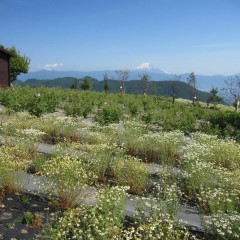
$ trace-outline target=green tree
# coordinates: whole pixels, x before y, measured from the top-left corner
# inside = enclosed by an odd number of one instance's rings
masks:
[[[83,80],[80,86],[81,89],[85,91],[88,90],[90,90],[92,86],[92,84],[89,77],[85,77],[84,79],[83,77]]]
[[[189,85],[191,86],[193,95],[193,104],[194,106],[197,100],[196,91],[197,90],[196,87],[196,82],[197,84],[196,79],[194,72],[193,72],[188,76],[187,80]]]
[[[214,108],[216,108],[217,105],[220,101],[221,103],[222,98],[218,96],[218,89],[213,87],[212,88],[210,92],[211,94],[208,99],[208,102],[212,102],[214,104]]]
[[[104,78],[103,81],[103,85],[105,94],[107,94],[108,93],[110,89],[109,85],[109,81],[107,73],[105,73],[103,77]]]
[[[74,80],[71,85],[70,88],[73,89],[77,89],[78,88],[78,84],[77,80]]]
[[[18,52],[14,46],[10,48],[5,48],[7,50],[14,55],[10,59],[10,81],[12,82],[16,80],[18,75],[22,73],[28,73],[29,68],[30,60],[27,56],[23,55],[21,55],[19,51]],[[5,47],[2,45],[0,45],[0,47],[4,48]]]

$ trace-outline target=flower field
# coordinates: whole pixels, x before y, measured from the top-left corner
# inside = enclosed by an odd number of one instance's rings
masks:
[[[193,106],[189,103],[178,102],[172,104],[171,99],[155,96],[140,96],[98,93],[72,90],[16,88],[0,91],[0,101],[2,105],[0,113],[0,204],[12,193],[22,194],[24,190],[24,182],[16,178],[23,173],[31,172],[31,176],[41,177],[47,181],[38,186],[48,199],[49,205],[55,209],[44,223],[36,226],[40,232],[34,239],[177,239],[240,239],[240,233],[240,120],[240,113],[218,109],[211,109],[204,105]],[[190,222],[184,225],[177,215],[183,205],[196,208],[201,219],[201,229],[193,230]],[[126,214],[125,207],[130,198],[137,202],[136,211],[130,216]],[[80,194],[90,188],[97,192],[94,205],[85,204],[88,200],[88,194]],[[43,143],[53,146],[54,152],[50,155],[39,153],[38,146]],[[156,166],[157,170],[151,173],[150,166]],[[27,236],[23,239],[33,239],[33,236]],[[26,225],[32,225],[29,220]]]

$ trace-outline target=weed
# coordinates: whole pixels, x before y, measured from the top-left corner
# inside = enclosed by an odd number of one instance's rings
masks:
[[[13,223],[6,223],[6,227],[9,229],[14,229],[15,228],[15,224]]]
[[[31,225],[31,224],[33,220],[33,214],[29,211],[28,210],[25,214],[25,215],[22,219],[22,223],[24,224]]]
[[[27,205],[30,204],[31,200],[31,196],[30,198],[27,194],[24,193],[21,193],[19,196],[20,203],[23,205]]]

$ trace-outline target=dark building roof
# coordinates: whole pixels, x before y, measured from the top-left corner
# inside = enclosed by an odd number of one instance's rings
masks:
[[[9,57],[14,56],[11,52],[5,49],[0,47],[0,52],[4,53],[5,54],[11,56]]]

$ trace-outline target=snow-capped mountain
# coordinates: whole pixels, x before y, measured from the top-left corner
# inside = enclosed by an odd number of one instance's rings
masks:
[[[144,63],[143,63],[139,65],[134,69],[132,70],[135,71],[152,72],[156,72],[164,74],[170,74],[170,73],[160,69],[154,67],[151,63],[146,62]]]
[[[144,63],[143,63],[137,66],[136,69],[137,70],[149,70],[153,69],[153,65],[147,62],[146,62]]]

